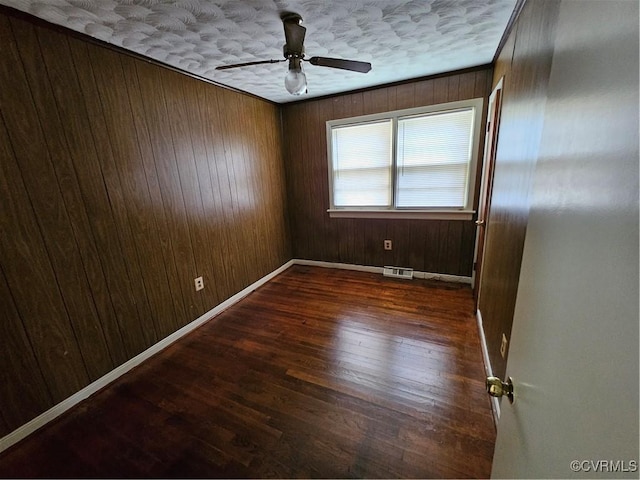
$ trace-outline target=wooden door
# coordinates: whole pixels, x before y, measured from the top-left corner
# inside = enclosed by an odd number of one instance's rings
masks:
[[[638,236],[638,67],[638,2],[561,2],[554,53],[547,94],[543,131],[534,179],[506,374],[513,378],[515,401],[511,404],[503,398],[492,472],[493,478],[638,478],[638,403],[639,265]]]

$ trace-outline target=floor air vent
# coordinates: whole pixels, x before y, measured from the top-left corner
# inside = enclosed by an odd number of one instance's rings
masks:
[[[383,275],[385,276],[398,278],[409,279],[413,278],[413,268],[404,268],[389,266],[385,266],[383,270]]]

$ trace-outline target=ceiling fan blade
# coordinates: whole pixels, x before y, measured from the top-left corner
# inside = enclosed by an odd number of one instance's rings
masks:
[[[358,72],[363,73],[368,73],[371,69],[371,63],[358,61],[323,57],[311,57],[308,61],[313,65],[322,66]]]
[[[301,18],[297,15],[293,15],[283,19],[285,38],[286,43],[285,50],[298,56],[302,56],[304,52],[304,48],[303,46],[306,32],[306,28],[300,25]]]
[[[270,60],[256,61],[236,64],[226,65],[224,65],[216,67],[216,70],[223,70],[241,67],[249,66],[254,65],[274,63],[279,63],[287,60],[285,59],[281,60]]]

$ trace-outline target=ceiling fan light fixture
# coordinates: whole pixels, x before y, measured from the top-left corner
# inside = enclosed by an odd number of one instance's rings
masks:
[[[285,77],[285,87],[288,92],[293,95],[299,95],[307,93],[307,83],[306,76],[302,69],[302,62],[300,58],[292,57],[289,60],[288,71]]]

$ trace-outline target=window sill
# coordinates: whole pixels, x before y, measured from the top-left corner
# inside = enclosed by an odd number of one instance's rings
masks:
[[[422,219],[445,220],[458,220],[465,221],[472,220],[475,210],[357,210],[335,209],[327,209],[330,218],[359,218],[382,219]]]

